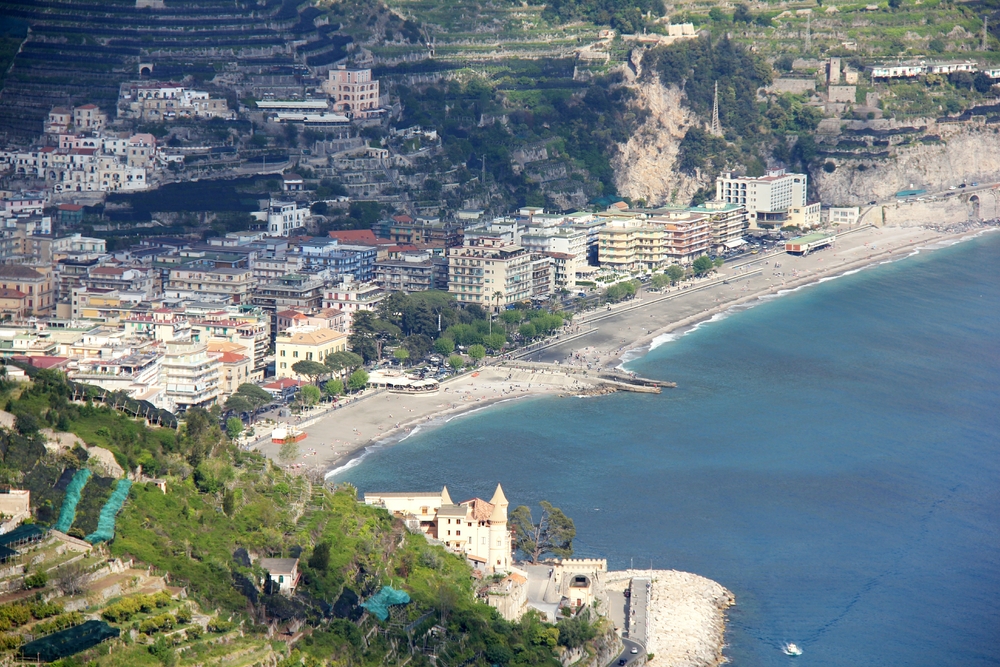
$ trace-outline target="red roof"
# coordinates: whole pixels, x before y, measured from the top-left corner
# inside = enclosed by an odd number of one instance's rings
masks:
[[[68,361],[69,358],[52,356],[34,356],[30,357],[17,355],[12,358],[22,362],[28,363],[37,368],[43,369],[47,369],[63,365]]]
[[[91,104],[86,104],[75,108],[78,109],[85,110],[94,109],[98,109],[97,105]]]
[[[21,299],[25,298],[27,294],[14,289],[1,288],[0,291],[0,298],[12,298]]]
[[[376,243],[376,238],[374,234],[371,230],[343,230],[341,231],[330,231],[328,236],[342,242],[349,243],[359,242],[368,243]]]
[[[407,215],[396,215],[391,217],[395,222],[403,224],[409,224],[414,222],[413,218]]]
[[[308,382],[296,380],[292,378],[282,378],[278,380],[265,385],[264,385],[263,389],[282,390],[292,387],[299,387],[306,384]]]
[[[220,358],[223,363],[235,363],[243,361],[247,359],[246,356],[230,352],[223,352]]]
[[[58,210],[77,212],[75,211],[81,211],[84,207],[83,205],[71,204],[61,204],[57,206]]]

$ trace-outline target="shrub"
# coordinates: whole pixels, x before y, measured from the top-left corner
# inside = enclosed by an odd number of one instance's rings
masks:
[[[43,588],[47,584],[48,580],[47,574],[43,572],[39,572],[28,576],[24,580],[24,587],[27,589]]]
[[[227,632],[233,629],[236,625],[231,621],[218,618],[212,618],[207,625],[207,629],[209,632],[218,633]]]

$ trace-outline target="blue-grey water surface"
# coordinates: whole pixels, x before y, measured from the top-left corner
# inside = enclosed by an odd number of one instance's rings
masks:
[[[607,557],[611,567],[677,568],[708,576],[735,592],[738,605],[730,610],[726,654],[737,665],[997,665],[1000,655],[1000,233],[806,288],[706,325],[630,363],[639,374],[676,381],[680,387],[660,395],[616,394],[604,397],[528,399],[483,410],[376,451],[335,478],[353,481],[361,491],[434,490],[447,483],[456,502],[476,495],[488,498],[500,480],[512,505],[552,501],[577,522],[577,555]],[[805,654],[792,660],[779,651],[783,641],[798,642]]]

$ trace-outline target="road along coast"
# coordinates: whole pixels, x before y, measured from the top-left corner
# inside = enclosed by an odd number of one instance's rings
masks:
[[[642,292],[635,301],[576,317],[564,335],[523,354],[520,359],[495,363],[441,384],[439,392],[429,395],[405,395],[382,392],[357,400],[314,421],[303,424],[307,438],[300,445],[300,456],[291,463],[293,470],[318,477],[357,463],[366,450],[399,442],[417,431],[447,422],[459,415],[502,402],[542,395],[571,397],[605,393],[619,387],[596,376],[699,324],[796,289],[883,262],[893,261],[923,250],[944,247],[989,227],[982,225],[962,224],[929,229],[921,227],[864,228],[840,235],[835,246],[804,257],[775,253],[724,266],[717,275],[660,293]],[[267,441],[257,449],[276,460],[279,447]]]

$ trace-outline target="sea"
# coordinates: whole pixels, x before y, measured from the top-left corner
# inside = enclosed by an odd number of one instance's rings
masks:
[[[496,405],[419,431],[399,443],[374,448],[332,477],[367,491],[435,490],[447,483],[452,499],[489,498],[500,481],[512,506],[548,500],[576,521],[575,555],[608,558],[610,568],[680,569],[709,577],[734,592],[738,604],[729,610],[725,654],[734,666],[835,665],[971,666],[1000,664],[1000,233],[988,233],[942,249],[929,250],[767,299],[676,335],[663,336],[626,365],[640,375],[678,382],[660,395],[621,393],[598,397],[529,398]],[[785,641],[798,643],[804,655],[792,659],[780,651]]]

